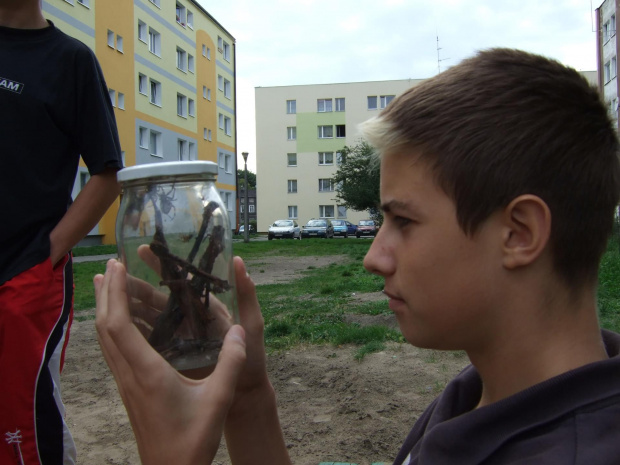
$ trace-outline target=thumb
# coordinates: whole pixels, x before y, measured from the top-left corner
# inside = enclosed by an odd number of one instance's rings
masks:
[[[238,378],[245,366],[246,354],[245,331],[240,325],[233,325],[228,331],[224,339],[223,346],[220,352],[214,372],[209,377],[209,385],[213,386],[212,396],[217,399],[229,404],[232,400]]]

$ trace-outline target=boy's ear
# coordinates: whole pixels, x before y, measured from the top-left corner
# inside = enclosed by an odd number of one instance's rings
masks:
[[[540,197],[530,194],[518,196],[503,210],[503,266],[508,269],[513,269],[531,264],[542,254],[548,243],[551,230],[551,213],[549,207]]]

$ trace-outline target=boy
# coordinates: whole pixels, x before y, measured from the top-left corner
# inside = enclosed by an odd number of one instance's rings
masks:
[[[75,462],[75,449],[71,435],[64,420],[64,409],[60,394],[60,376],[72,318],[73,282],[70,250],[94,227],[119,193],[115,172],[122,166],[119,140],[113,111],[104,79],[94,54],[87,46],[64,34],[43,17],[40,0],[1,0],[0,5],[0,155],[2,162],[0,181],[4,193],[3,224],[0,230],[0,432],[0,463],[18,463],[69,464]],[[88,167],[91,177],[73,203],[71,195],[80,155]]]
[[[362,125],[365,137],[381,154],[381,200],[385,220],[364,261],[367,270],[385,277],[385,292],[405,338],[418,347],[466,351],[472,363],[447,386],[416,423],[393,463],[398,464],[613,464],[620,458],[620,335],[600,330],[597,319],[596,294],[598,266],[612,228],[614,211],[619,199],[620,175],[617,137],[600,96],[577,72],[545,58],[514,50],[486,50],[399,96],[377,118]],[[203,419],[188,419],[191,431],[204,433],[181,457],[215,442],[220,418],[227,414],[224,430],[232,463],[289,463],[278,422],[273,390],[265,374],[262,341],[262,325],[252,283],[237,258],[238,297],[248,347],[244,364],[243,332],[237,326],[225,343],[221,366],[199,386],[215,393]],[[157,442],[147,440],[172,431],[145,426],[191,402],[192,389],[183,390],[175,379],[175,399],[158,395],[156,414],[140,407],[139,397],[157,395],[154,380],[171,371],[137,336],[131,345],[121,335],[132,330],[125,312],[122,266],[111,262],[109,276],[95,278],[98,300],[98,328],[106,357],[117,378],[134,427],[141,430],[140,453],[155,454]],[[146,352],[158,375],[141,371]],[[119,357],[126,362],[126,374],[114,367]],[[208,461],[216,449],[210,449],[201,458]],[[127,372],[140,379],[140,386],[127,376]],[[229,393],[237,376],[235,396]],[[214,429],[205,434],[207,423]]]

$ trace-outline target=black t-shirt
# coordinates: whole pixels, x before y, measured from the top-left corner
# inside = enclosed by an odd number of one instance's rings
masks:
[[[609,359],[587,365],[555,377],[502,400],[475,410],[480,399],[482,388],[480,377],[474,367],[470,366],[449,383],[445,390],[428,408],[414,425],[395,461],[394,465],[517,465],[614,465],[620,462],[620,335],[607,331],[602,332]]]
[[[108,168],[122,168],[120,146],[115,119],[104,77],[93,51],[83,43],[63,33],[50,22],[50,27],[34,30],[25,30],[0,27],[0,198],[3,204],[0,210],[0,284],[49,257],[49,234],[65,213],[72,201],[71,194],[81,155],[92,176]]]

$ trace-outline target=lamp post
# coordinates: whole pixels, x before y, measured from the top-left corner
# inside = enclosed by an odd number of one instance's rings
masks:
[[[249,209],[248,202],[248,191],[247,168],[247,160],[249,153],[247,152],[241,152],[244,160],[244,242],[247,243],[249,242],[249,232],[248,209]]]

